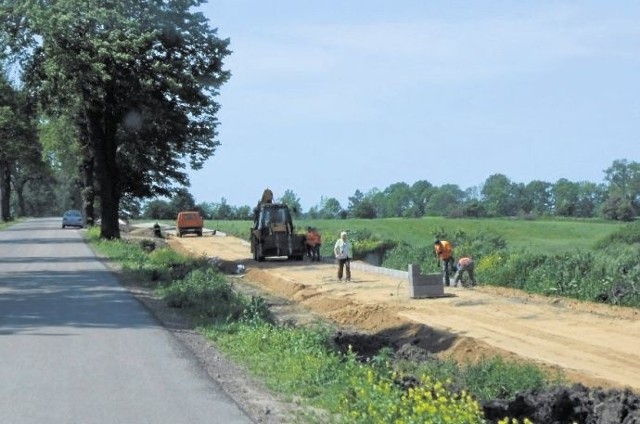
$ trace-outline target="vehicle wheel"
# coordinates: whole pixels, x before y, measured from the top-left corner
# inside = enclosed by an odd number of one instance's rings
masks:
[[[256,262],[258,257],[257,252],[257,247],[256,242],[253,236],[251,236],[250,240],[251,246],[250,244],[253,259],[254,259]]]
[[[200,231],[198,233],[197,231],[197,236],[200,237],[202,237],[203,233],[204,232]]]
[[[62,225],[62,229],[65,229],[67,227],[64,225]]]

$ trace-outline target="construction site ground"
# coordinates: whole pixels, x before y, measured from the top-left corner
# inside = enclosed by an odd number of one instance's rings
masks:
[[[311,322],[321,317],[334,323],[340,328],[374,336],[371,340],[381,340],[398,347],[409,342],[441,357],[450,357],[462,362],[500,355],[507,359],[531,361],[545,368],[561,370],[569,380],[591,387],[640,389],[640,310],[529,294],[516,290],[480,284],[474,288],[445,288],[446,297],[429,299],[413,299],[409,297],[408,281],[379,272],[353,269],[352,281],[348,283],[337,281],[335,264],[304,261],[268,260],[259,263],[252,259],[249,245],[245,240],[218,233],[201,237],[191,236],[179,238],[168,235],[167,240],[171,247],[193,255],[214,258],[227,273],[235,275],[238,285],[273,299],[280,299],[297,307],[288,309],[290,319],[298,323]],[[237,265],[245,265],[239,274]],[[359,346],[360,351],[366,352],[366,346]]]

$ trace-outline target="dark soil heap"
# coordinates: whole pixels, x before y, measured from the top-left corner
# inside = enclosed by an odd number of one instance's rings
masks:
[[[591,389],[579,384],[571,387],[557,387],[547,391],[529,391],[518,394],[514,400],[495,400],[487,402],[483,405],[484,412],[486,419],[493,423],[505,417],[516,418],[520,420],[527,418],[535,423],[554,424],[574,423],[587,424],[640,424],[640,397],[629,390],[604,390],[599,388]]]
[[[598,388],[592,389],[580,384],[569,386],[559,386],[544,390],[533,390],[520,393],[512,400],[498,399],[485,402],[482,406],[485,418],[490,423],[496,423],[505,418],[516,418],[521,422],[526,418],[536,424],[640,424],[640,396],[629,390],[602,389]],[[333,341],[339,351],[345,352],[348,346],[362,359],[376,355],[384,347],[391,347],[395,353],[393,359],[418,362],[429,360],[432,355],[428,351],[408,342],[398,347],[382,337],[353,332],[338,331],[334,335]],[[408,388],[418,384],[418,380],[413,377],[399,383]]]

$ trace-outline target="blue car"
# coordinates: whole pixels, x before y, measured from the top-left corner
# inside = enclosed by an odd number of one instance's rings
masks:
[[[84,224],[83,217],[81,211],[77,210],[69,210],[64,213],[62,219],[62,228],[71,227],[83,228]]]

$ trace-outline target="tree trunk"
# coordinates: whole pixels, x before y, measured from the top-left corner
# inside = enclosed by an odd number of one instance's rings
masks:
[[[87,225],[93,226],[95,222],[95,198],[94,175],[94,162],[93,157],[89,158],[85,158],[83,161],[82,168],[83,187],[82,194],[82,205],[83,213],[87,221]]]
[[[88,134],[95,153],[95,159],[94,163],[95,169],[97,194],[101,202],[101,222],[100,237],[106,239],[119,239],[120,235],[118,219],[119,195],[118,171],[116,161],[116,126],[114,117],[107,113],[91,110],[87,112],[88,120]]]
[[[95,150],[90,140],[89,136],[88,119],[85,115],[78,125],[80,134],[81,153],[83,157],[80,173],[82,180],[83,187],[82,194],[82,205],[83,213],[86,218],[87,225],[93,226],[95,222],[95,200],[96,192],[94,184],[94,164]]]
[[[17,199],[18,209],[17,214],[20,218],[26,216],[26,209],[24,197],[23,193],[27,180],[19,182],[20,181],[14,181],[14,191],[16,195]]]
[[[0,166],[0,173],[1,177],[0,186],[0,193],[2,194],[0,204],[0,213],[4,222],[11,221],[10,205],[11,185],[10,183],[11,179],[11,174],[10,167],[5,163]]]

